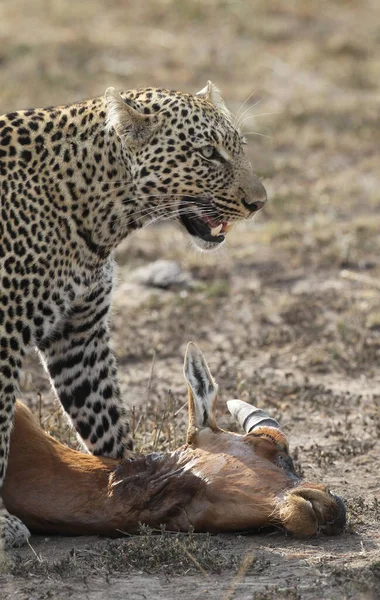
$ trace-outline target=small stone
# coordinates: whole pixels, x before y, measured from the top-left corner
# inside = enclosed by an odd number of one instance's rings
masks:
[[[191,276],[188,272],[182,270],[180,265],[176,261],[162,260],[158,260],[154,262],[133,271],[130,275],[131,281],[150,287],[155,287],[165,289],[176,286],[186,287],[190,284]]]

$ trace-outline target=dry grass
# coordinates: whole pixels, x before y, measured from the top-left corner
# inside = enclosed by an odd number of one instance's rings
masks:
[[[236,569],[240,561],[239,557],[225,552],[221,540],[208,534],[200,535],[195,535],[191,532],[187,535],[170,533],[163,530],[159,532],[154,532],[147,527],[141,527],[140,535],[136,536],[127,536],[128,539],[88,544],[80,548],[72,548],[53,562],[49,561],[42,555],[36,553],[34,557],[28,561],[28,575],[32,575],[66,578],[82,578],[95,573],[105,579],[109,576],[127,571],[142,571],[148,574],[163,572],[167,574],[185,575],[190,572],[201,574],[205,577],[226,570]],[[25,576],[25,560],[17,555],[9,571],[15,576]]]

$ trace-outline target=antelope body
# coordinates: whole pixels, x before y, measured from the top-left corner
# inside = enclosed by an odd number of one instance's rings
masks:
[[[286,439],[277,422],[262,411],[244,402],[233,400],[228,403],[229,410],[246,429],[245,435],[225,431],[217,427],[215,419],[215,406],[218,388],[199,349],[193,344],[189,344],[185,360],[185,372],[189,393],[189,421],[186,445],[170,453],[154,453],[121,461],[84,454],[64,446],[42,430],[24,404],[17,402],[7,473],[3,489],[3,498],[7,510],[21,519],[32,532],[69,535],[96,534],[114,536],[124,532],[135,532],[141,522],[155,528],[164,524],[167,530],[184,531],[188,530],[217,532],[246,530],[276,524],[297,536],[311,536],[321,531],[330,534],[341,533],[345,524],[345,508],[341,499],[331,494],[325,485],[307,483],[296,475],[289,453]]]

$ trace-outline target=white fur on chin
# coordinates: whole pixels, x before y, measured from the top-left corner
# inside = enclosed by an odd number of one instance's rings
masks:
[[[191,240],[193,245],[198,251],[211,253],[209,252],[218,252],[221,247],[225,245],[225,238],[224,241],[219,243],[215,242],[216,243],[206,241],[196,236],[191,236]]]

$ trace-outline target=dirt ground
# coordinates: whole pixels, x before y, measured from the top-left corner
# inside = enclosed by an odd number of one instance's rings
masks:
[[[380,599],[380,472],[379,468],[380,338],[380,208],[379,179],[380,3],[375,0],[316,1],[172,0],[121,1],[3,0],[0,5],[0,112],[23,107],[65,103],[101,93],[110,85],[122,88],[157,85],[195,92],[211,78],[222,90],[229,106],[235,113],[252,92],[243,109],[255,105],[245,116],[260,115],[246,121],[250,156],[268,191],[269,203],[253,222],[231,231],[225,248],[211,256],[193,251],[186,234],[174,223],[143,229],[118,248],[119,280],[114,300],[113,339],[124,397],[131,408],[137,446],[142,450],[172,448],[183,441],[186,424],[186,395],[181,362],[189,339],[200,345],[221,388],[220,424],[231,427],[224,401],[234,396],[254,402],[280,420],[290,439],[291,451],[307,479],[326,483],[346,500],[350,522],[343,536],[299,541],[273,531],[247,536],[153,535],[143,530],[140,536],[116,541],[66,538],[32,538],[30,546],[10,554],[9,563],[0,576],[0,599],[8,600],[156,598],[265,599]],[[21,397],[40,413],[45,427],[70,443],[76,443],[65,427],[36,356],[31,356],[24,368]],[[135,270],[159,259],[177,261],[182,277],[166,289],[144,285]]]

